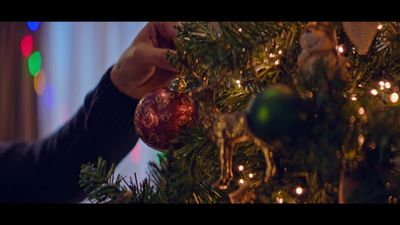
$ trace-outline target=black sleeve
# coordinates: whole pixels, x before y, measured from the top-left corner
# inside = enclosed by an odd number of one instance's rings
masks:
[[[84,199],[83,192],[79,185],[79,174],[81,165],[88,162],[96,162],[99,155],[110,162],[118,163],[125,157],[134,146],[138,139],[133,127],[133,115],[138,102],[119,92],[110,80],[111,67],[103,77],[97,87],[85,97],[84,105],[78,111],[75,116],[56,132],[50,136],[32,143],[20,143],[0,144],[0,202],[77,202]]]

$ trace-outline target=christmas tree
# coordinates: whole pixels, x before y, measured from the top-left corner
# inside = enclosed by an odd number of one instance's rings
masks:
[[[400,82],[400,24],[395,22],[221,22],[192,22],[180,24],[175,42],[177,53],[169,56],[171,63],[182,71],[169,88],[155,91],[144,97],[136,109],[135,120],[136,131],[147,144],[166,153],[160,157],[160,164],[150,163],[150,173],[148,179],[140,182],[114,175],[114,165],[109,165],[101,159],[96,164],[90,163],[82,166],[81,184],[91,201],[97,203],[343,203],[396,203],[400,193],[400,172],[399,168],[400,134],[399,86]]]

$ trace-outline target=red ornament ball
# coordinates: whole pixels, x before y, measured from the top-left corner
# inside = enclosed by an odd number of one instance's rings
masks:
[[[184,93],[180,93],[165,89],[158,89],[146,95],[142,98],[137,106],[134,117],[135,129],[136,132],[143,141],[152,148],[162,151],[167,151],[169,147],[174,146],[173,140],[177,137],[182,128],[188,127],[192,125],[196,116],[196,106],[191,97]]]

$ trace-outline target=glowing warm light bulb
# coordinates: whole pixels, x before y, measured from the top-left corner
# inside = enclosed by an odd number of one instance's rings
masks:
[[[254,176],[253,172],[252,174],[251,172],[249,175],[249,178],[253,178]]]
[[[390,82],[385,82],[384,87],[385,85],[385,88],[389,89],[391,86]]]
[[[280,55],[282,55],[282,50],[279,50],[278,53]]]
[[[399,99],[399,95],[396,93],[392,93],[390,96],[390,101],[394,103],[396,103]]]
[[[239,165],[238,168],[239,171],[243,171],[244,170],[244,166],[243,165]]]
[[[339,53],[343,53],[344,51],[344,50],[343,46],[338,46],[337,49]]]
[[[239,28],[238,31],[241,32],[242,32],[242,28]]]
[[[359,114],[362,115],[365,113],[365,109],[362,107],[360,107],[358,111]]]
[[[377,27],[378,30],[381,30],[383,27],[382,23],[381,25],[380,23]]]
[[[363,144],[365,140],[364,136],[361,134],[358,136],[358,142],[360,146],[363,145]]]
[[[282,204],[283,202],[283,198],[279,197],[277,197],[276,200],[277,203]]]
[[[272,53],[270,53],[269,56],[270,58],[274,58],[276,56]]]
[[[297,195],[301,195],[303,192],[303,188],[299,186],[300,187],[297,187],[295,191]]]
[[[244,184],[244,180],[242,179],[240,179],[239,182],[240,184]]]
[[[239,80],[234,81],[236,82],[239,87],[241,87],[241,81]]]
[[[279,59],[277,59],[274,63],[275,65],[279,65]]]
[[[357,99],[357,97],[353,96],[351,98],[352,101],[356,101]]]
[[[385,82],[383,81],[379,81],[378,85],[379,83],[379,86],[383,87],[385,84]]]
[[[376,146],[376,143],[375,142],[371,142],[369,145],[369,147],[372,149],[370,150],[375,150]]]
[[[376,96],[378,93],[379,92],[375,89],[373,89],[369,92],[373,95]]]

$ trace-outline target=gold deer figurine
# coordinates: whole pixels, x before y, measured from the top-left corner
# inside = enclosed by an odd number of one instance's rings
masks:
[[[193,97],[199,104],[200,118],[199,118],[203,126],[207,130],[211,140],[215,142],[219,149],[220,169],[220,178],[217,183],[218,189],[227,189],[233,177],[232,166],[232,160],[233,152],[238,144],[245,142],[252,142],[260,148],[264,156],[266,163],[264,182],[268,182],[275,173],[276,172],[276,168],[273,162],[271,150],[265,143],[251,134],[247,126],[246,116],[244,112],[240,112],[222,113],[217,107],[215,103],[215,90],[219,90],[217,87],[211,88],[207,86],[204,86],[194,91]]]

